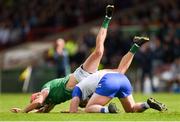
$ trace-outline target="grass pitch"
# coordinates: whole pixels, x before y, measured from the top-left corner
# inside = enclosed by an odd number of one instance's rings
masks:
[[[117,98],[112,101],[117,104],[120,111],[118,114],[110,114],[82,113],[74,114],[64,113],[60,113],[60,111],[63,111],[68,110],[69,106],[69,101],[55,107],[51,113],[44,113],[46,114],[38,113],[27,113],[29,114],[24,113],[20,113],[16,114],[17,113],[12,113],[9,111],[11,107],[17,107],[24,108],[29,101],[30,94],[1,94],[0,97],[0,121],[180,121],[180,94],[154,94],[150,95],[134,94],[135,101],[144,101],[149,97],[153,97],[162,102],[166,104],[168,108],[168,112],[160,112],[150,109],[146,111],[143,113],[125,113]]]

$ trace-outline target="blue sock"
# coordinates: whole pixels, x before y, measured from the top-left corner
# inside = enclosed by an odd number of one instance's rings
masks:
[[[102,107],[100,111],[102,113],[109,113],[108,107],[104,106],[106,107]]]
[[[101,108],[101,112],[100,110],[101,113],[105,113],[105,108]]]

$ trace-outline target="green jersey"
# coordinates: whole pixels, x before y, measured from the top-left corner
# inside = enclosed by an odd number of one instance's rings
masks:
[[[48,82],[41,88],[44,89],[49,89],[49,93],[48,96],[45,101],[46,104],[59,104],[68,100],[72,98],[71,93],[72,95],[72,90],[70,90],[66,89],[66,85],[70,77],[69,75],[63,78],[55,79]]]

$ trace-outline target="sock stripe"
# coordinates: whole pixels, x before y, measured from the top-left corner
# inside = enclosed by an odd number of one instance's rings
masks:
[[[139,47],[137,44],[133,44],[133,45],[130,50],[130,52],[132,52],[134,54],[138,51]]]
[[[105,17],[105,18],[102,25],[103,28],[108,28],[111,18],[107,17]]]

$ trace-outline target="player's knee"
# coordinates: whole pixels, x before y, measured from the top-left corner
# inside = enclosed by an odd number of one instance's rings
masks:
[[[96,49],[94,53],[96,57],[102,57],[104,52],[104,49]]]

